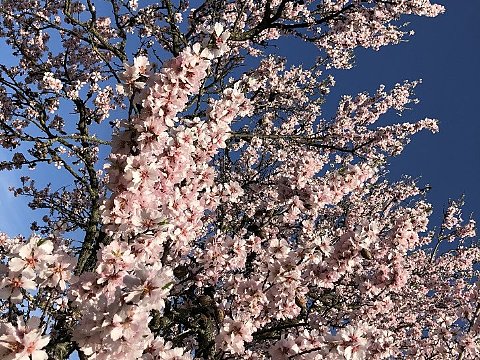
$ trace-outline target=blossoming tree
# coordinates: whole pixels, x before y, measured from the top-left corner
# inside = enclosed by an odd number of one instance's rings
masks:
[[[2,44],[14,55],[0,66],[0,143],[12,157],[0,163],[1,170],[38,169],[21,178],[12,191],[45,216],[31,225],[32,233],[22,236],[0,235],[0,358],[5,359],[147,359],[473,359],[479,357],[480,308],[474,221],[462,220],[461,201],[449,203],[441,227],[428,230],[429,205],[425,200],[426,190],[408,178],[392,183],[385,178],[388,158],[400,154],[411,135],[423,129],[438,131],[435,119],[381,126],[375,123],[391,109],[401,113],[414,99],[415,82],[404,82],[391,88],[341,98],[336,114],[327,120],[321,116],[322,104],[333,83],[334,69],[350,68],[356,47],[376,49],[402,41],[409,31],[398,22],[404,15],[437,16],[444,9],[426,0],[228,0],[139,2],[122,0],[3,0],[0,10]],[[285,36],[317,46],[318,60],[313,67],[291,66],[270,45],[283,46]],[[69,180],[69,186],[43,185],[37,175],[48,170],[63,173]]]

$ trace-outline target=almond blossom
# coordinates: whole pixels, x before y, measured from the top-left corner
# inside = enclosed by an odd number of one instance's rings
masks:
[[[111,8],[96,0],[71,2],[7,0],[2,3],[0,36],[14,61],[0,64],[0,145],[13,153],[0,163],[0,170],[16,171],[31,170],[10,189],[15,196],[28,198],[28,206],[42,216],[32,218],[27,237],[0,234],[0,357],[7,359],[69,359],[76,352],[81,359],[393,359],[474,359],[478,357],[480,301],[478,262],[480,257],[473,218],[462,215],[463,199],[448,202],[440,225],[431,216],[433,210],[421,180],[387,177],[392,162],[419,131],[438,132],[436,119],[395,123],[394,113],[403,114],[418,102],[414,94],[421,80],[379,86],[374,93],[344,94],[330,117],[325,102],[335,82],[335,68],[351,68],[359,47],[375,50],[404,41],[415,32],[401,20],[414,16],[436,17],[444,8],[427,0],[367,1],[328,0],[320,1],[267,0],[178,2],[110,1]],[[315,64],[291,65],[282,49],[285,39],[313,45]],[[47,182],[37,173],[55,165]]]
[[[37,288],[37,284],[34,280],[35,278],[35,274],[33,270],[27,268],[18,273],[11,271],[8,272],[8,275],[4,276],[0,283],[0,299],[6,300],[7,299],[15,303],[21,303],[23,298],[22,290],[32,290]]]
[[[21,324],[15,328],[12,324],[0,324],[2,331],[0,337],[0,353],[4,359],[27,360],[46,360],[48,357],[46,351],[42,350],[49,342],[50,336],[42,335],[42,331],[39,327],[40,323],[39,318],[31,317],[26,325]]]

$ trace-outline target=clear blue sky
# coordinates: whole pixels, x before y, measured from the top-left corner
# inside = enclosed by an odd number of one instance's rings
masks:
[[[351,70],[335,72],[337,83],[328,100],[329,104],[336,103],[343,93],[353,94],[364,91],[374,92],[379,84],[385,84],[387,89],[396,83],[405,80],[423,79],[423,83],[415,89],[416,97],[420,99],[420,103],[412,106],[412,110],[405,112],[401,118],[391,119],[390,121],[412,121],[428,117],[440,120],[440,132],[434,135],[426,131],[416,135],[398,158],[393,159],[390,167],[391,179],[397,179],[403,174],[408,174],[415,178],[421,176],[420,183],[433,186],[427,198],[434,206],[434,217],[438,220],[449,198],[457,199],[464,193],[466,203],[464,215],[466,219],[470,212],[474,212],[474,218],[480,222],[480,117],[478,109],[480,102],[480,0],[439,0],[435,2],[446,6],[446,12],[437,18],[411,17],[406,20],[411,22],[408,28],[415,30],[415,35],[407,42],[394,46],[384,47],[378,52],[367,50],[357,51],[356,66]]]
[[[480,118],[478,108],[480,101],[480,0],[440,0],[436,1],[446,7],[446,13],[434,19],[413,17],[410,26],[416,33],[408,43],[384,48],[378,53],[368,51],[360,52],[357,57],[357,66],[352,70],[337,74],[338,88],[373,91],[379,83],[390,85],[405,79],[412,80],[421,78],[424,82],[415,90],[420,103],[404,114],[403,119],[410,121],[426,117],[436,118],[440,120],[440,132],[434,135],[426,132],[416,135],[399,158],[392,161],[391,176],[397,178],[402,174],[422,177],[422,182],[429,183],[432,187],[428,200],[434,204],[435,217],[440,216],[448,198],[457,198],[465,193],[466,198],[466,211],[473,212],[476,219],[480,221]]]

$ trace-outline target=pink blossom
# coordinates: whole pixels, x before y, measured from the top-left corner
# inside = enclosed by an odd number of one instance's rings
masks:
[[[11,271],[9,272],[8,276],[4,277],[0,282],[0,299],[10,299],[14,303],[19,303],[23,300],[22,290],[32,290],[37,288],[37,284],[34,280],[36,276],[34,272],[31,268],[25,268],[19,273]]]
[[[245,349],[245,342],[249,342],[253,340],[252,334],[255,329],[251,323],[244,323],[230,319],[226,319],[219,333],[216,338],[216,342],[219,347],[227,351],[229,351],[235,354],[240,354],[244,353]]]
[[[125,294],[126,292],[125,301],[128,302],[133,302],[146,309],[163,310],[164,304],[164,299],[168,296],[169,290],[173,281],[173,271],[169,268],[148,268],[146,267],[142,269],[135,269],[135,276],[127,275],[123,280],[126,286]]]
[[[0,354],[7,360],[13,359],[18,360],[45,360],[48,358],[47,354],[43,349],[49,342],[50,337],[42,334],[42,332],[39,328],[40,322],[38,318],[32,317],[25,326],[20,324],[17,328],[9,323],[0,324],[2,334],[0,337]]]

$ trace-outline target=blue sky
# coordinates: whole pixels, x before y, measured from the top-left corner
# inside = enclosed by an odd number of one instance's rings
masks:
[[[415,35],[407,42],[394,46],[384,47],[378,52],[367,50],[357,51],[356,64],[352,70],[336,71],[335,76],[337,84],[327,100],[330,105],[337,103],[342,94],[353,94],[364,91],[374,92],[379,84],[384,84],[389,88],[399,81],[423,79],[423,83],[414,90],[421,103],[412,106],[412,110],[405,112],[401,118],[391,119],[397,121],[413,121],[427,117],[439,119],[440,123],[440,132],[434,135],[426,131],[416,135],[400,156],[392,160],[389,168],[391,179],[398,179],[403,173],[420,178],[420,184],[429,184],[433,187],[427,198],[434,206],[434,219],[438,220],[449,198],[456,199],[465,193],[465,205],[464,219],[473,211],[474,218],[480,221],[480,115],[477,107],[480,103],[480,22],[478,16],[480,12],[480,0],[440,0],[435,2],[446,6],[446,13],[436,18],[413,17],[406,19],[411,22],[407,28],[415,30]]]
[[[415,31],[415,35],[399,45],[383,47],[378,51],[356,49],[355,67],[349,70],[332,70],[336,83],[326,100],[323,116],[328,119],[333,116],[337,105],[342,95],[353,95],[366,91],[373,94],[380,84],[386,85],[386,90],[405,80],[424,80],[415,90],[415,96],[421,101],[398,117],[387,114],[386,122],[393,123],[406,121],[411,122],[428,117],[440,120],[440,132],[435,134],[425,131],[415,135],[400,156],[392,159],[389,168],[391,180],[398,180],[404,173],[418,179],[421,186],[429,184],[432,188],[426,199],[434,205],[433,224],[437,226],[449,199],[456,199],[465,194],[464,220],[473,212],[474,218],[480,222],[480,118],[477,107],[480,102],[480,22],[477,17],[480,12],[480,0],[439,0],[435,2],[446,6],[446,13],[435,18],[415,17],[402,18],[400,23],[410,22],[406,29]],[[298,47],[294,45],[279,50],[283,55],[289,58],[289,63],[311,63],[319,53],[313,46]]]
[[[412,17],[401,20],[410,21],[408,28],[415,30],[415,36],[400,45],[384,47],[379,51],[357,49],[355,66],[352,70],[333,71],[337,84],[328,97],[324,114],[325,118],[331,116],[342,94],[355,94],[363,91],[374,92],[381,83],[389,88],[399,81],[423,79],[423,83],[416,88],[416,96],[422,101],[402,116],[388,121],[413,121],[427,117],[440,119],[440,132],[434,135],[424,132],[416,135],[400,157],[393,159],[390,168],[391,179],[397,179],[403,174],[421,178],[420,183],[433,186],[427,198],[434,206],[436,219],[440,216],[449,198],[455,199],[465,193],[467,213],[474,212],[477,217],[480,213],[480,142],[480,122],[477,109],[480,79],[480,23],[477,18],[480,11],[480,0],[439,0],[447,9],[446,13],[436,18]],[[12,198],[7,189],[17,177],[14,173],[2,172],[0,176],[0,206],[5,210],[0,212],[2,220],[1,230],[11,234],[28,233],[28,224],[33,213],[26,210],[24,201]],[[278,51],[289,58],[289,64],[304,62],[311,63],[319,54],[314,47],[299,47],[297,42],[287,42]],[[5,153],[0,153],[0,160],[5,159]],[[50,168],[48,178],[52,175]]]

